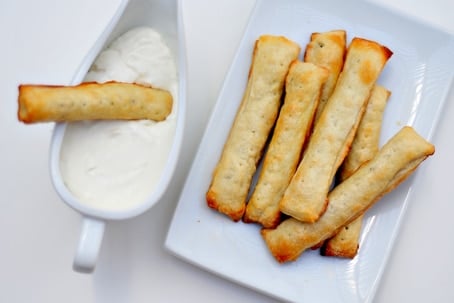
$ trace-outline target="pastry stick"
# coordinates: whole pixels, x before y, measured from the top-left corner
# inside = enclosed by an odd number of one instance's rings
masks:
[[[349,153],[343,163],[340,170],[340,180],[341,182],[353,174],[360,166],[373,158],[379,149],[379,144],[383,115],[390,93],[386,88],[376,85],[372,91],[366,110],[359,125]],[[325,242],[321,250],[322,255],[333,256],[348,258],[353,258],[357,253],[358,248],[363,216],[362,215],[350,223],[343,227],[336,235]]]
[[[276,227],[280,221],[279,202],[298,165],[303,147],[310,130],[315,110],[319,101],[321,89],[328,76],[328,70],[310,63],[306,63],[299,61],[294,61],[291,65],[286,79],[284,103],[279,114],[271,141],[268,147],[257,183],[247,206],[243,221],[248,222],[257,222],[268,228]]]
[[[206,199],[208,206],[228,216],[234,221],[239,221],[245,212],[246,200],[251,182],[268,137],[278,115],[285,79],[291,62],[297,59],[300,51],[299,45],[281,36],[263,35],[256,41],[246,90],[225,144],[219,161],[214,171],[211,183],[206,194]]]
[[[346,47],[346,32],[343,30],[335,30],[321,33],[313,33],[310,38],[310,41],[306,47],[304,57],[304,61],[313,63],[328,69],[330,73],[328,79],[324,85],[314,119],[314,123],[318,122],[319,117],[334,89],[338,78],[343,66]]]
[[[304,222],[316,222],[325,210],[328,202],[327,195],[335,174],[347,154],[357,128],[367,104],[370,93],[386,62],[392,54],[390,50],[376,42],[354,37],[348,49],[344,66],[333,93],[327,103],[313,132],[303,157],[280,203],[280,210],[284,213]]]
[[[293,218],[285,220],[275,229],[262,229],[261,233],[269,249],[278,262],[283,262],[295,260],[300,256],[303,251],[331,237],[344,226],[355,219],[369,208],[384,195],[393,189],[402,182],[429,156],[435,152],[435,147],[418,134],[409,126],[403,128],[387,142],[372,160],[363,165],[352,175],[330,192],[329,197],[330,201],[326,211],[318,221],[314,223],[301,222]]]
[[[74,86],[19,85],[18,107],[18,119],[25,123],[48,122],[52,121],[56,122],[101,119],[124,119],[128,120],[147,119],[158,121],[164,120],[171,112],[173,100],[171,94],[167,91],[137,84],[114,82],[104,83],[84,83]]]

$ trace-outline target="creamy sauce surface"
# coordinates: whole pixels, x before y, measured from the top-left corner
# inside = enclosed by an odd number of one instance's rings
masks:
[[[178,97],[177,69],[171,52],[159,33],[152,28],[140,27],[131,30],[120,37],[98,56],[87,75],[85,81],[105,82],[113,80],[122,82],[139,83],[169,90],[173,97],[173,106],[171,114],[164,121],[156,122],[147,120],[133,121],[87,121],[68,123],[63,140],[60,157],[60,169],[64,182],[73,195],[82,202],[99,208],[120,210],[134,207],[147,199],[156,187],[163,171],[172,145],[176,126],[176,116]]]

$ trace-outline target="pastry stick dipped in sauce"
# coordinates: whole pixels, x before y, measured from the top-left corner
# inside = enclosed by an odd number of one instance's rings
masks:
[[[138,83],[168,91],[172,95],[173,103],[172,110],[166,118],[159,122],[151,120],[96,120],[72,122],[67,124],[61,145],[59,167],[61,175],[67,188],[81,203],[104,210],[119,211],[132,209],[146,201],[157,187],[165,169],[175,136],[178,106],[178,86],[177,69],[173,56],[162,35],[152,27],[138,27],[130,30],[120,36],[101,52],[85,77],[85,81],[103,83],[114,81],[129,83]]]
[[[74,86],[27,85],[19,85],[19,101],[18,119],[24,123],[77,121],[88,120],[129,120],[148,119],[156,121],[162,121],[169,115],[172,109],[172,95],[168,91],[138,84],[111,81],[104,83],[84,83]]]

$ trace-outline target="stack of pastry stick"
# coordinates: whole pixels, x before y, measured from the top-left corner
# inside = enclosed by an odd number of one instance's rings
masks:
[[[390,92],[376,83],[392,52],[386,47],[374,41],[354,37],[347,47],[345,30],[312,34],[304,53],[303,62],[298,59],[299,46],[286,38],[268,35],[259,37],[255,46],[247,88],[206,195],[208,205],[236,221],[255,222],[263,226],[261,233],[272,255],[280,262],[295,260],[304,250],[322,245],[321,254],[352,258],[357,254],[362,214],[385,194],[393,189],[409,175],[426,158],[434,153],[434,147],[409,127],[404,127],[379,150],[379,140],[383,114]],[[257,173],[257,183],[253,189],[251,183]],[[260,158],[263,162],[261,170],[256,171]],[[339,182],[334,182],[336,175],[340,175]]]
[[[377,85],[372,90],[366,110],[360,123],[350,150],[341,167],[339,175],[339,181],[342,182],[352,175],[361,165],[371,160],[377,153],[379,149],[380,134],[383,115],[387,101],[390,95],[390,91],[381,86]],[[357,253],[362,222],[362,215],[346,226],[345,226],[332,238],[325,242],[322,248],[322,254],[329,256],[336,256],[349,258],[353,258]]]
[[[300,46],[284,37],[266,35],[257,40],[254,49],[253,58],[245,93],[217,167],[214,171],[212,183],[206,195],[208,205],[227,215],[235,221],[241,220],[246,207],[246,200],[251,182],[269,134],[273,127],[279,111],[285,79],[290,65],[299,56]]]
[[[299,161],[301,151],[309,134],[313,115],[317,107],[321,89],[329,74],[328,70],[310,63],[306,63],[296,60],[290,66],[286,82],[286,91],[285,100],[280,112],[268,150],[265,156],[260,176],[247,206],[244,218],[244,222],[259,222],[265,227],[276,227],[280,220],[279,202],[295,171]]]

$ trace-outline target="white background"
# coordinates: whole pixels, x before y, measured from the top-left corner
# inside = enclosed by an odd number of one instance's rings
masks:
[[[22,83],[42,83],[67,84],[83,57],[103,29],[120,0],[16,1],[0,1],[0,36],[2,40],[0,52],[0,302],[235,302],[275,302],[275,300],[201,270],[170,255],[162,248],[165,236],[179,193],[204,127],[254,4],[255,0],[188,0],[184,2],[188,63],[188,104],[187,125],[183,151],[172,185],[161,202],[146,213],[132,220],[109,223],[98,266],[93,275],[81,275],[70,270],[80,226],[80,216],[62,203],[52,188],[48,170],[48,148],[53,124],[27,125],[17,122],[17,84]],[[454,302],[453,278],[454,274],[454,223],[452,219],[454,190],[451,171],[454,167],[454,143],[451,132],[454,126],[454,92],[452,87],[433,142],[437,149],[435,156],[428,160],[420,184],[424,184],[415,194],[402,221],[402,225],[374,302]],[[454,34],[454,2],[447,0],[416,1],[412,0],[373,0]]]

